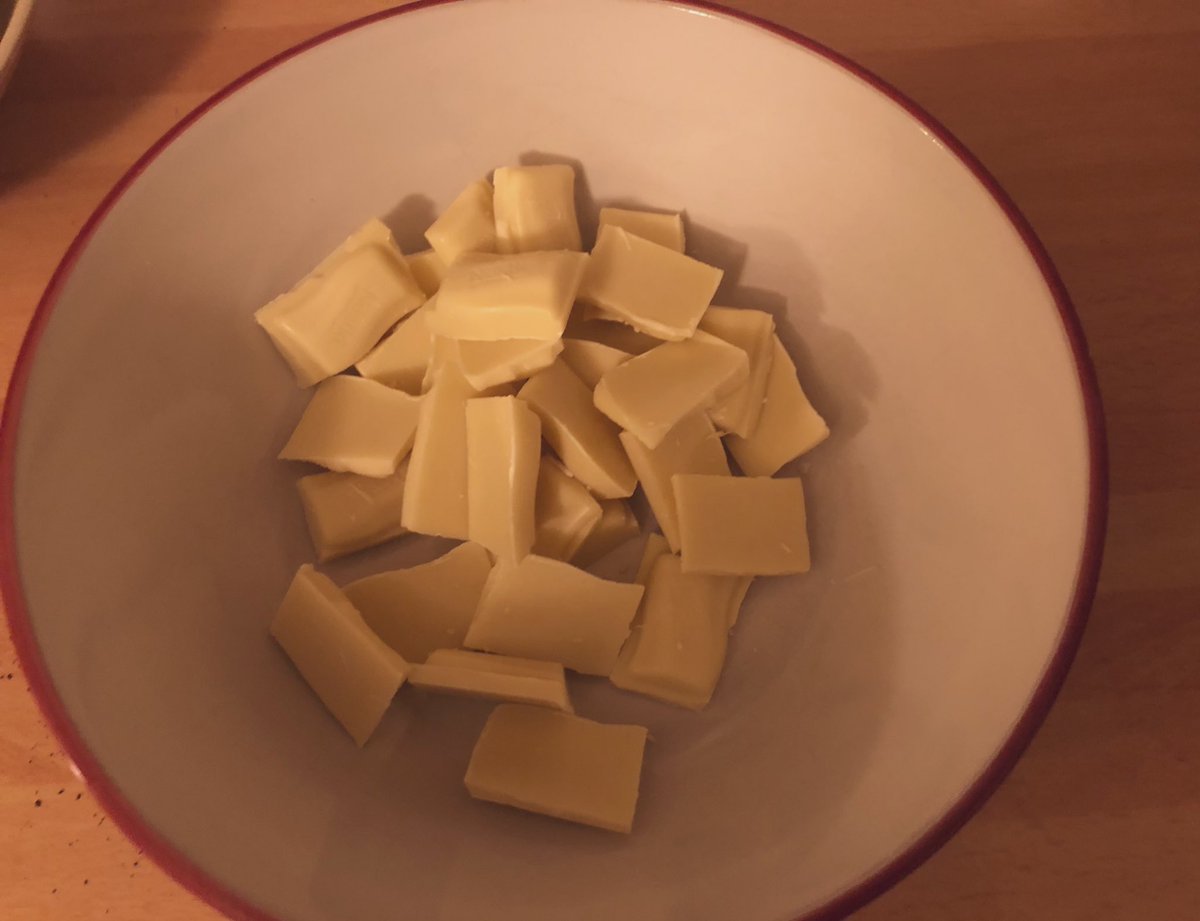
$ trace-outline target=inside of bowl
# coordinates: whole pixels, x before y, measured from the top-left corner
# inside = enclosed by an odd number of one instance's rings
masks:
[[[483,2],[426,7],[345,33],[263,74],[191,125],[123,192],[68,275],[38,348],[22,411],[16,460],[15,514],[20,573],[34,635],[64,708],[105,771],[141,818],[228,891],[287,921],[429,918],[780,919],[821,905],[902,852],[973,784],[1013,728],[1056,647],[1075,585],[1086,515],[1087,436],[1074,363],[1051,295],[1020,236],[969,170],[894,102],[814,52],[737,20],[636,0]],[[293,485],[299,469],[273,460],[306,401],[251,315],[370,215],[383,214],[407,250],[463,185],[501,163],[577,161],[585,216],[610,202],[686,209],[691,250],[727,270],[718,302],[770,310],[833,437],[787,471],[806,479],[815,565],[809,576],[755,582],[712,707],[696,715],[581,679],[573,692],[582,715],[646,724],[652,733],[635,830],[628,839],[470,801],[461,778],[488,705],[404,692],[367,748],[356,750],[267,637],[266,626],[296,566],[312,557]],[[413,537],[328,568],[335,579],[430,558],[445,545]]]

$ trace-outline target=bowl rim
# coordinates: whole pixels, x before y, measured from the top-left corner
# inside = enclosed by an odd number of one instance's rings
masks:
[[[0,24],[0,68],[4,67],[11,59],[15,58],[18,49],[24,38],[30,18],[34,0],[14,0],[8,20]]]
[[[968,169],[996,203],[1021,238],[1051,294],[1071,350],[1081,394],[1088,439],[1088,493],[1085,531],[1073,593],[1056,647],[1025,708],[996,754],[947,811],[899,853],[827,902],[797,917],[795,921],[831,921],[856,911],[902,880],[943,846],[990,798],[1026,749],[1058,695],[1079,646],[1096,590],[1106,529],[1108,498],[1108,462],[1104,415],[1099,388],[1081,323],[1061,278],[1033,228],[1001,185],[973,154],[936,118],[885,80],[837,51],[789,28],[709,0],[666,0],[670,5],[747,24],[773,34],[818,55],[875,89],[907,112]],[[260,63],[212,94],[167,130],[119,178],[83,224],[56,267],[34,311],[17,356],[0,420],[0,584],[10,636],[31,692],[55,738],[102,807],[124,834],[179,884],[234,921],[282,921],[195,865],[181,850],[153,828],[123,794],[88,747],[57,693],[33,631],[20,579],[15,528],[15,489],[16,439],[27,386],[38,345],[56,303],[79,258],[110,211],[152,162],[196,121],[228,97],[281,64],[339,36],[396,16],[463,0],[418,0],[407,5],[389,8],[346,22],[298,43]],[[12,22],[32,5],[32,0],[16,0]]]

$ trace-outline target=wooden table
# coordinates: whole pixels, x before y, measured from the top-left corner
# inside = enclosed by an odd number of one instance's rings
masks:
[[[1081,652],[1060,699],[1023,761],[977,817],[924,867],[861,913],[868,921],[960,919],[1191,919],[1200,917],[1200,332],[1200,5],[1193,0],[1051,0],[1044,2],[742,0],[731,4],[805,32],[864,63],[924,105],[978,154],[1024,209],[1056,261],[1086,328],[1105,399],[1111,450],[1111,527],[1099,594]],[[0,365],[6,378],[35,304],[64,248],[110,185],[153,140],[212,91],[268,56],[337,23],[389,5],[375,0],[38,0],[30,42],[9,94],[0,102]],[[127,921],[213,921],[217,916],[140,855],[103,816],[43,728],[6,636],[0,636],[0,916],[18,921],[112,918]]]

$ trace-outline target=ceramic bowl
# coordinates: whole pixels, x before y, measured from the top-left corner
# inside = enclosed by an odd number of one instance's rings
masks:
[[[0,0],[0,96],[4,91],[15,68],[19,53],[24,40],[34,0]]]
[[[889,885],[946,839],[1008,770],[1048,708],[1076,646],[1095,581],[1103,513],[1103,441],[1087,354],[1066,295],[1030,229],[977,162],[935,122],[876,78],[805,38],[712,8],[634,0],[480,0],[412,6],[345,26],[262,65],[189,115],[131,169],[84,227],[47,288],[16,370],[3,427],[3,587],[13,631],[28,677],[65,749],[125,832],[183,882],[234,918],[297,921],[439,919],[771,921],[841,915]],[[617,836],[470,800],[461,776],[489,705],[403,693],[366,749],[352,745],[267,636],[266,626],[296,566],[312,557],[294,487],[297,470],[273,459],[306,401],[251,315],[369,216],[384,215],[406,249],[463,185],[501,163],[577,161],[585,225],[606,202],[686,209],[692,252],[727,270],[719,302],[771,310],[833,438],[786,471],[806,478],[815,566],[807,577],[759,580],[752,589],[713,705],[694,714],[581,680],[574,695],[581,714],[648,725],[652,736],[634,834]],[[442,547],[415,537],[330,569],[335,578],[429,558]]]

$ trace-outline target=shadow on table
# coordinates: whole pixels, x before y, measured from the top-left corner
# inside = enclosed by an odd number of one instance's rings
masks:
[[[190,0],[186,3],[134,3],[104,0],[83,4],[69,0],[42,0],[35,5],[28,37],[8,90],[0,101],[0,192],[44,171],[123,122],[182,67],[199,45],[207,26],[227,0]]]

